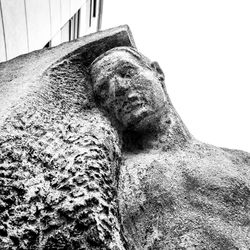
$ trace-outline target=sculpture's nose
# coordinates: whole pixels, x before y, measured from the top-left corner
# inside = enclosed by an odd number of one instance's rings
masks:
[[[126,80],[122,79],[118,79],[120,78],[116,79],[115,92],[116,96],[124,96],[126,93],[128,89],[129,91],[129,84]]]

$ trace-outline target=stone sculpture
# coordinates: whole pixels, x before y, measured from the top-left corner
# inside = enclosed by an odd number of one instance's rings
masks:
[[[0,65],[1,80],[0,89],[0,240],[1,249],[179,249],[249,249],[250,245],[249,219],[250,199],[250,154],[241,151],[219,148],[197,141],[189,132],[175,110],[167,93],[164,81],[164,75],[157,62],[152,62],[136,50],[131,34],[126,26],[92,35],[76,42],[65,44],[51,50],[45,50],[32,53]]]
[[[132,48],[114,48],[95,60],[92,65],[92,76],[95,94],[100,105],[108,112],[107,116],[113,119],[113,126],[117,128],[123,143],[123,152],[124,160],[120,169],[118,197],[121,217],[127,238],[136,249],[250,249],[250,226],[249,222],[250,202],[250,154],[241,151],[219,148],[197,141],[189,132],[176,112],[167,94],[164,82],[164,75],[158,64],[149,60]]]
[[[110,121],[101,113],[95,104],[92,92],[92,85],[89,79],[88,68],[93,59],[111,48],[123,45],[128,46],[134,46],[128,27],[124,26],[91,35],[71,43],[66,43],[54,48],[37,51],[19,57],[5,63],[0,64],[0,214],[0,249],[118,249],[124,249],[125,241],[122,236],[122,231],[119,221],[116,198],[119,168],[121,159],[120,145],[116,130],[110,125]]]

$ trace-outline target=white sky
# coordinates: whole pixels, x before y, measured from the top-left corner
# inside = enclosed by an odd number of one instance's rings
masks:
[[[125,24],[130,25],[138,50],[151,59],[159,62],[165,74],[167,90],[175,107],[192,134],[198,139],[211,144],[224,147],[241,149],[250,152],[250,20],[250,0],[160,0],[154,1],[150,0],[104,0],[103,29]]]

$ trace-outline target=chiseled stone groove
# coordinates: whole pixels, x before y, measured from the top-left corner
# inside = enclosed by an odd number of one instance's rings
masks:
[[[59,63],[45,72],[41,80],[45,83],[38,89],[31,93],[13,109],[12,113],[6,121],[0,135],[0,241],[3,249],[118,249],[123,249],[124,241],[121,236],[121,231],[118,220],[116,193],[116,178],[121,157],[119,140],[117,135],[108,122],[94,105],[92,99],[92,89],[86,82],[86,72],[78,58]]]

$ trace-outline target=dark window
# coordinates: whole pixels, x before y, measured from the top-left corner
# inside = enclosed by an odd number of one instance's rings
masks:
[[[45,48],[50,48],[51,46],[51,41],[50,41],[47,43],[46,44],[44,47]]]
[[[69,41],[74,40],[74,15],[69,21]]]
[[[75,15],[70,19],[68,23],[69,23],[69,41],[77,39],[79,37],[80,23],[80,8]]]
[[[89,21],[89,27],[91,27],[92,13],[92,0],[90,0],[90,8]]]
[[[80,8],[77,13],[77,21],[76,30],[77,38],[79,38],[80,34],[80,27],[81,13]]]
[[[96,14],[97,2],[98,1],[94,0],[93,5],[93,17],[96,17]]]

